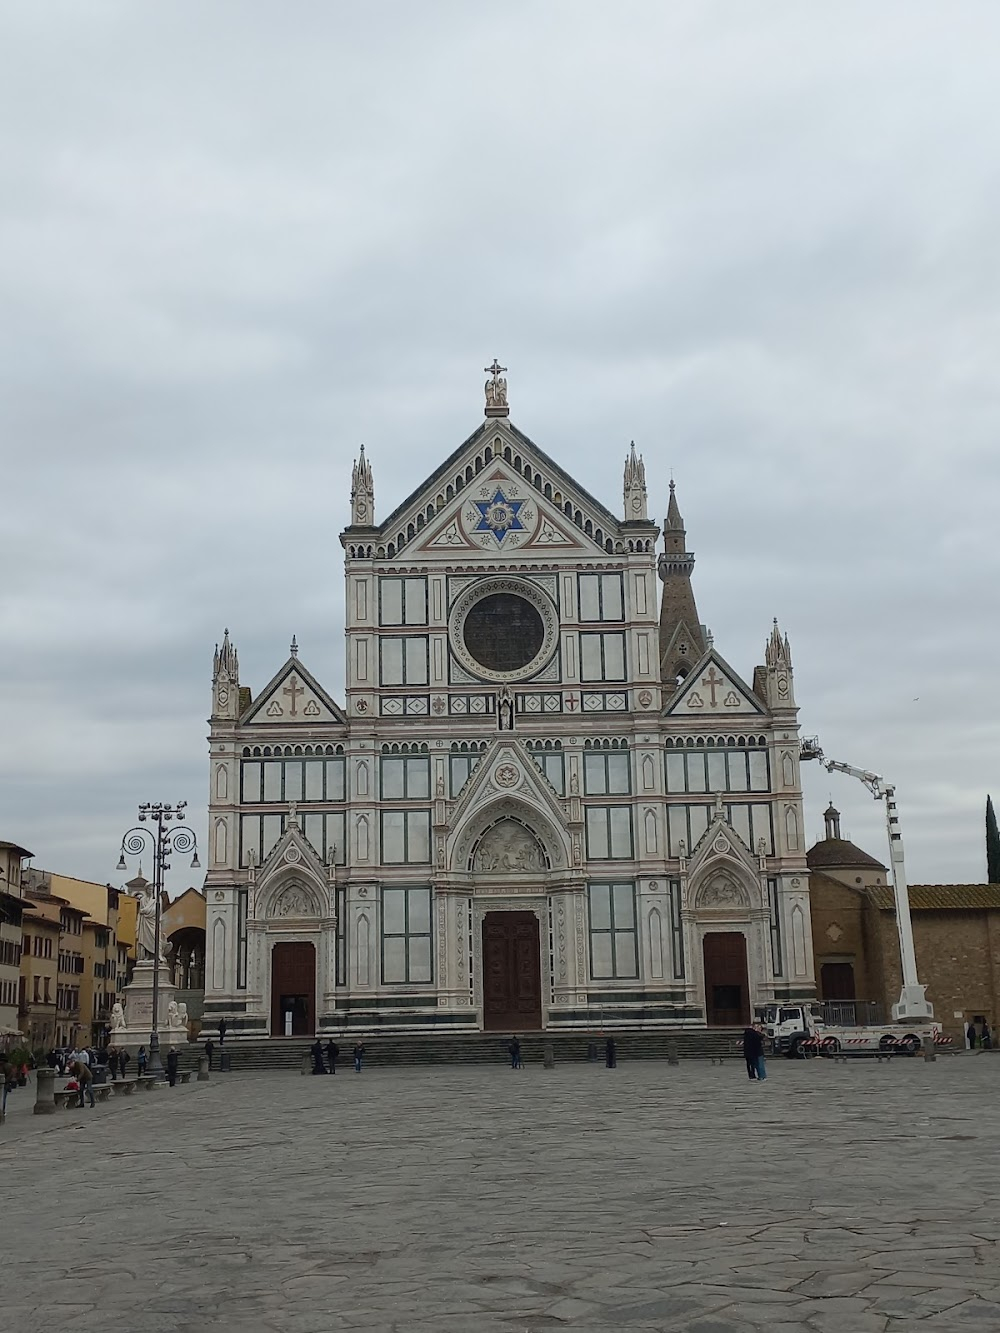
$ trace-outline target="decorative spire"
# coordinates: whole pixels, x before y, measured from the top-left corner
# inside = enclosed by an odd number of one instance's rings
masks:
[[[493,363],[484,369],[487,374],[491,375],[491,379],[487,380],[485,387],[485,397],[486,401],[485,412],[486,417],[509,417],[509,411],[507,395],[506,367],[500,365],[495,356]]]
[[[680,513],[676,497],[674,482],[672,478],[669,483],[669,498],[664,531],[677,532],[683,535],[685,531],[683,520]]]
[[[293,633],[289,651],[292,659],[297,659],[298,655],[298,647],[296,637]]]
[[[352,474],[351,509],[351,522],[353,526],[369,527],[374,525],[374,486],[372,468],[365,454],[364,444],[362,444],[359,458],[354,462]]]
[[[230,642],[228,628],[225,628],[222,648],[216,643],[213,666],[213,681],[217,680],[224,676],[232,682],[237,682],[239,677],[238,656],[234,645]]]
[[[637,455],[634,441],[632,441],[625,465],[623,483],[625,520],[647,520],[647,496],[644,463],[641,455]]]
[[[790,650],[787,637],[782,637],[778,624],[777,617],[773,622],[772,631],[765,650],[765,663],[768,668],[787,667],[791,665]]]

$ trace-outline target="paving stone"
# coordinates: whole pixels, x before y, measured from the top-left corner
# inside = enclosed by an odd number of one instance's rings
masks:
[[[656,1064],[621,1065],[613,1082],[586,1066],[562,1066],[556,1078],[530,1069],[515,1083],[498,1068],[375,1069],[359,1080],[306,1080],[280,1073],[237,1075],[60,1123],[22,1113],[0,1129],[0,1167],[7,1197],[18,1202],[4,1235],[4,1320],[21,1333],[200,1333],[209,1325],[219,1333],[575,1333],[765,1333],[953,1333],[1000,1328],[1000,1183],[981,1167],[1000,1152],[992,1063],[941,1060],[924,1070],[900,1061],[874,1080],[869,1066],[774,1062],[767,1089],[752,1098],[732,1071],[686,1062],[666,1080]],[[976,1153],[955,1138],[957,1118],[975,1123]],[[143,1292],[141,1326],[134,1305]]]

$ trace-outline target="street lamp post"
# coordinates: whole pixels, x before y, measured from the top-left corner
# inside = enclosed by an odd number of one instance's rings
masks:
[[[196,835],[187,827],[167,827],[172,820],[184,821],[187,801],[180,801],[172,805],[167,803],[142,803],[138,808],[139,822],[149,821],[155,825],[155,830],[134,827],[124,835],[117,870],[127,870],[125,855],[137,856],[151,845],[154,865],[153,884],[155,906],[154,927],[154,965],[152,991],[152,1018],[148,1060],[148,1073],[158,1079],[164,1074],[160,1059],[158,1025],[161,913],[161,904],[165,872],[171,868],[168,857],[174,851],[181,853],[193,852],[191,868],[199,868]]]

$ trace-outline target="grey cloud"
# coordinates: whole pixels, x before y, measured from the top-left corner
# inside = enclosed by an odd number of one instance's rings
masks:
[[[696,596],[724,656],[749,677],[775,613],[791,635],[803,724],[837,757],[885,771],[899,786],[915,881],[982,878],[982,803],[996,773],[997,545],[996,231],[1000,137],[994,106],[998,14],[991,4],[849,3],[827,10],[793,4],[508,4],[501,15],[466,4],[283,7],[264,3],[140,6],[9,5],[0,68],[0,445],[2,835],[26,842],[45,866],[102,879],[112,875],[118,840],[138,799],[206,795],[205,726],[212,645],[230,625],[247,679],[258,689],[283,660],[293,630],[309,667],[338,695],[343,673],[341,555],[351,457],[367,441],[383,516],[466,436],[479,419],[481,369],[496,352],[509,367],[513,420],[617,511],[622,457],[632,437],[644,452],[657,513],[673,467],[697,560]],[[855,840],[884,855],[879,807],[845,779],[806,770],[810,833],[831,791]]]

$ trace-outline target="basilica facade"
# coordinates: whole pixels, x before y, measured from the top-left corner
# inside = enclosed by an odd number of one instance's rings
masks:
[[[363,452],[353,468],[350,526],[342,533],[346,587],[346,679],[342,693],[327,688],[293,648],[273,678],[254,694],[243,680],[229,631],[215,654],[212,688],[205,1029],[226,1021],[228,1039],[386,1031],[516,1031],[741,1024],[756,1004],[815,995],[793,675],[788,640],[772,625],[761,663],[744,678],[722,657],[699,619],[692,584],[693,564],[672,482],[663,529],[649,516],[644,463],[633,447],[625,462],[622,512],[616,516],[509,421],[505,381],[493,363],[482,424],[391,515],[377,523],[373,469]]]

